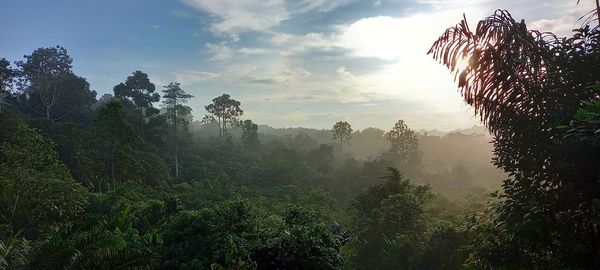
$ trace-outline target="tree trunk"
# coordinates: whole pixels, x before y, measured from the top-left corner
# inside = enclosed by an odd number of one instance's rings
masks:
[[[20,189],[18,189],[17,192],[15,200],[12,208],[11,215],[14,216],[14,214],[16,211],[20,196]]]
[[[140,107],[140,134],[143,141],[144,135],[144,107]]]
[[[218,119],[219,129],[219,138],[222,138],[223,134],[223,130],[221,117],[218,117],[219,121]]]
[[[175,148],[175,175],[177,179],[179,176],[179,166],[178,151],[178,147],[176,143]]]
[[[2,111],[2,106],[4,102],[5,98],[8,95],[3,91],[5,90],[0,90],[0,114]]]
[[[179,168],[178,149],[178,138],[177,113],[177,101],[175,101],[175,105],[173,114],[174,120],[173,118],[174,124],[174,134],[175,154],[175,175],[177,179],[179,176]]]
[[[115,183],[115,157],[116,147],[114,141],[111,146],[111,172],[112,182]]]

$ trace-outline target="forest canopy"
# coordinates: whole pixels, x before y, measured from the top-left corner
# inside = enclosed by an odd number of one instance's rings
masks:
[[[446,132],[415,130],[400,118],[386,130],[374,127],[357,129],[349,117],[332,122],[329,129],[275,128],[257,121],[244,98],[225,90],[212,99],[202,100],[203,106],[192,106],[198,91],[176,81],[164,82],[139,69],[113,79],[112,93],[99,93],[72,67],[78,63],[62,45],[38,48],[20,60],[0,58],[0,269],[600,269],[600,51],[600,9],[596,9],[566,38],[528,28],[524,21],[515,20],[509,11],[498,10],[473,27],[465,19],[445,31],[431,46],[428,54],[451,71],[464,102],[473,108],[484,127]]]

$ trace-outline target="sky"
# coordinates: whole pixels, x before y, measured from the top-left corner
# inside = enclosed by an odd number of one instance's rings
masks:
[[[74,73],[85,78],[99,94],[112,93],[112,88],[136,70],[147,72],[159,91],[170,82],[181,82],[182,88],[196,97],[189,103],[197,120],[205,114],[204,107],[215,97],[225,93],[240,101],[245,112],[243,118],[276,127],[294,127],[329,128],[337,121],[349,121],[355,130],[370,127],[388,129],[401,118],[413,129],[451,130],[470,127],[479,123],[472,110],[462,101],[450,72],[426,54],[430,46],[445,29],[458,23],[464,14],[472,26],[498,9],[508,9],[515,19],[525,19],[529,28],[553,32],[563,36],[577,25],[577,19],[593,8],[593,0],[583,0],[578,5],[576,0],[369,0],[103,0],[56,0],[50,1],[0,0],[0,56],[16,62],[37,48],[62,45],[74,60]]]

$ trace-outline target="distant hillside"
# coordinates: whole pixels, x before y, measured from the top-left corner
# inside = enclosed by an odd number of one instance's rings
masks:
[[[473,134],[485,134],[485,135],[489,134],[485,127],[486,126],[481,126],[475,125],[470,128],[462,129],[458,129],[450,131],[440,131],[436,129],[431,130],[423,129],[417,131],[417,133],[430,135],[437,136],[443,136],[452,133]]]
[[[478,186],[486,188],[497,188],[505,175],[492,164],[492,138],[483,126],[474,126],[467,129],[460,129],[449,132],[435,130],[420,130],[417,134],[422,155],[423,168],[426,172],[434,174],[441,174],[461,168],[465,168],[469,175],[463,176]],[[346,155],[356,159],[366,161],[375,159],[391,147],[385,136],[385,130],[374,128],[370,128],[354,131],[349,145],[341,145],[337,142],[332,140],[331,130],[306,128],[301,127],[293,128],[276,128],[266,125],[259,125],[260,140],[264,143],[279,142],[301,153],[317,148],[321,144],[330,144]],[[192,126],[198,136],[206,137],[218,135],[218,129],[212,126],[196,124]],[[235,141],[241,136],[241,129],[232,129],[230,133]]]

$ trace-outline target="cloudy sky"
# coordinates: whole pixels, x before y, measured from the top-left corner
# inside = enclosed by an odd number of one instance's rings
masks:
[[[508,9],[516,19],[525,19],[529,27],[565,35],[575,26],[578,18],[592,8],[592,0],[583,0],[578,6],[575,0],[379,0],[107,0],[103,1],[77,0],[34,1],[30,0],[2,0],[0,4],[0,56],[14,61],[38,48],[60,44],[66,48],[74,59],[75,73],[85,77],[100,94],[112,92],[112,87],[122,81],[134,70],[141,70],[149,74],[158,89],[172,81],[177,81],[196,98],[190,104],[197,119],[204,114],[203,106],[216,96],[227,92],[242,103],[246,118],[277,127],[297,126],[328,128],[336,121],[348,120],[356,130],[371,126],[389,129],[397,119],[403,119],[414,129],[432,129],[447,130],[469,127],[478,123],[472,112],[461,100],[447,70],[426,55],[429,46],[446,28],[458,22],[464,12],[472,25],[497,9]]]

